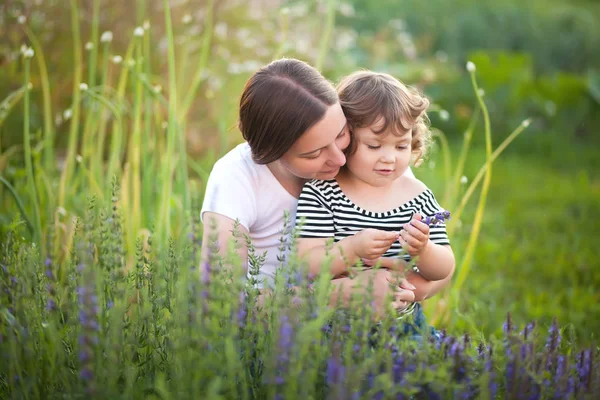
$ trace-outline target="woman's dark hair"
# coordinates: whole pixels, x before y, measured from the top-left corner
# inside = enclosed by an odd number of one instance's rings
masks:
[[[245,140],[249,143],[254,161],[259,164],[268,164],[281,158],[291,147],[296,140],[316,123],[323,118],[328,107],[338,102],[337,92],[331,83],[327,80],[314,68],[302,61],[295,59],[279,59],[259,69],[247,82],[240,99],[239,120],[238,126]]]

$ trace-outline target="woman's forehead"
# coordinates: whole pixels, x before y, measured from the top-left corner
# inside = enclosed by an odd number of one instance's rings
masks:
[[[346,119],[338,102],[335,105],[329,106],[323,118],[314,125],[299,138],[294,144],[295,151],[300,154],[320,149],[333,143],[339,134],[344,128],[346,124]]]

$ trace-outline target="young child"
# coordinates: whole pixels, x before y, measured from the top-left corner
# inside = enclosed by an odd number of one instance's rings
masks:
[[[415,258],[419,279],[406,278],[417,286],[415,293],[419,291],[418,282],[444,280],[454,269],[454,257],[443,222],[430,227],[423,219],[444,211],[426,185],[412,175],[409,166],[418,164],[427,150],[431,135],[428,129],[426,111],[430,102],[415,90],[406,86],[388,74],[361,71],[352,74],[343,79],[338,86],[339,97],[352,137],[350,145],[346,151],[347,162],[335,179],[323,181],[313,180],[305,184],[299,199],[296,220],[300,226],[298,245],[299,255],[307,259],[312,274],[318,274],[328,240],[333,238],[334,243],[329,253],[334,256],[330,272],[334,277],[343,275],[360,260],[368,266],[379,262],[385,268],[406,267],[408,262]],[[410,313],[414,311],[416,302],[399,313]]]

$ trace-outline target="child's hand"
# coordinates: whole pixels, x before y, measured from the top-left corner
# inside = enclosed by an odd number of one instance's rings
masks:
[[[377,260],[384,254],[399,237],[399,233],[373,229],[366,229],[359,232],[350,238],[352,241],[352,248],[356,257],[368,260]]]
[[[422,222],[422,216],[419,214],[415,214],[409,223],[404,225],[404,226],[400,233],[399,241],[405,251],[412,257],[419,255],[425,248],[429,242],[429,233],[430,229],[428,225]]]

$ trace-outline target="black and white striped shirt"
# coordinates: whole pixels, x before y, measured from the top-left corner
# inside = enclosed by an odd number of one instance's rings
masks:
[[[443,211],[431,191],[427,189],[412,199],[387,212],[372,212],[364,209],[355,204],[343,193],[336,180],[312,180],[304,185],[303,189],[298,202],[296,218],[296,225],[300,227],[298,233],[300,238],[334,238],[334,243],[368,228],[399,232],[405,224],[409,222],[415,213],[420,213],[423,217],[432,216],[437,212]],[[433,243],[444,245],[450,245],[446,230],[444,223],[430,227],[430,239]],[[411,257],[405,252],[400,253],[402,248],[398,240],[392,246],[383,256],[388,257],[400,257],[409,262]]]

